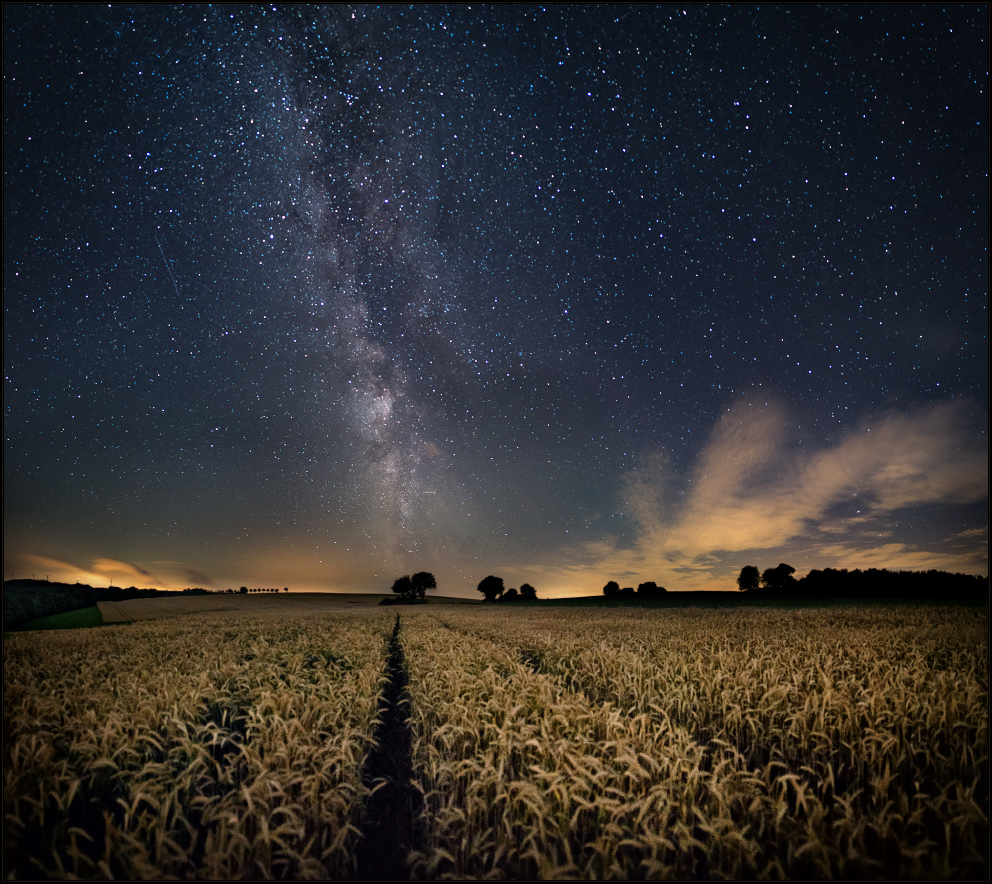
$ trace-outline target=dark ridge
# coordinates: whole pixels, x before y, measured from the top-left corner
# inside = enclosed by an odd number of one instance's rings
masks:
[[[183,596],[208,594],[206,589],[188,589],[181,592],[135,587],[93,587],[87,584],[69,584],[31,579],[15,579],[2,582],[3,619],[5,630],[10,630],[27,621],[38,618],[66,613],[94,606],[101,601],[121,601],[138,598]]]
[[[368,801],[361,830],[362,837],[357,850],[357,877],[361,880],[404,880],[409,878],[407,859],[409,852],[419,841],[417,823],[422,807],[422,796],[412,784],[412,744],[409,722],[408,676],[399,637],[400,619],[398,614],[394,629],[388,644],[387,683],[380,702],[380,723],[375,733],[376,744],[367,758],[363,772],[363,780],[368,787],[375,789]]]

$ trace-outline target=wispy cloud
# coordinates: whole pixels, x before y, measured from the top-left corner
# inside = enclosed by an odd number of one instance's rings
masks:
[[[623,479],[625,510],[640,529],[635,543],[625,549],[615,542],[586,547],[581,562],[572,562],[565,580],[577,580],[582,573],[629,575],[629,582],[661,578],[676,588],[733,588],[732,576],[744,564],[775,565],[780,559],[808,568],[829,566],[964,570],[987,572],[987,527],[962,524],[962,509],[988,500],[988,460],[984,432],[970,419],[968,403],[952,400],[905,412],[889,412],[865,421],[830,443],[799,436],[797,425],[781,402],[754,404],[741,401],[722,415],[688,476],[676,476],[664,455],[653,455]]]

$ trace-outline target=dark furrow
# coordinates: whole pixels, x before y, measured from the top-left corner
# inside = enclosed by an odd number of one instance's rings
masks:
[[[407,859],[410,850],[419,843],[416,822],[420,814],[422,801],[420,794],[412,784],[412,748],[409,718],[408,676],[399,637],[400,619],[397,614],[394,630],[389,641],[386,669],[387,683],[380,702],[380,723],[376,732],[376,745],[367,757],[363,773],[364,783],[374,790],[368,801],[361,830],[362,836],[357,852],[357,875],[360,880],[403,880],[409,877]]]

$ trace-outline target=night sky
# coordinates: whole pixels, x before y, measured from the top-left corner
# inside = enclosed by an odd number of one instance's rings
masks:
[[[301,590],[384,591],[404,572],[432,570],[443,594],[471,596],[487,573],[536,586],[540,597],[596,593],[612,578],[624,586],[652,579],[670,590],[733,589],[741,566],[879,567],[988,573],[988,5],[792,6],[4,6],[4,576],[167,588],[262,586]]]

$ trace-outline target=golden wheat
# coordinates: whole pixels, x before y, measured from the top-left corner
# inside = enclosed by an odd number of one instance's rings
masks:
[[[988,878],[988,612],[938,607],[800,610],[562,610],[489,607],[405,610],[401,635],[408,667],[414,779],[424,799],[409,867],[415,877],[745,878]],[[4,647],[4,860],[7,877],[353,878],[366,798],[361,770],[376,729],[391,613],[365,610],[305,619],[236,620],[213,615],[110,629],[11,636]]]
[[[723,877],[830,877],[983,876],[988,868],[988,707],[986,615],[945,609],[899,609],[875,611],[687,611],[446,613],[444,626],[421,619],[407,629],[418,755],[433,836],[414,861],[421,875],[636,877],[700,875]]]
[[[384,618],[341,618],[335,619],[242,621],[196,619],[164,621],[111,629],[16,635],[5,641],[4,867],[9,877],[88,877],[321,878],[353,875],[357,827],[367,791],[360,772],[375,724],[382,681]]]

